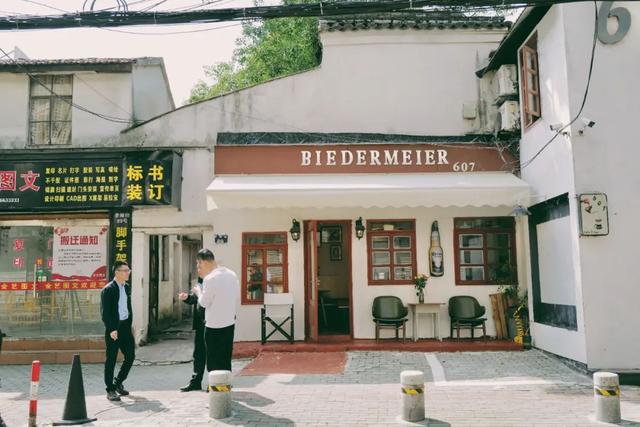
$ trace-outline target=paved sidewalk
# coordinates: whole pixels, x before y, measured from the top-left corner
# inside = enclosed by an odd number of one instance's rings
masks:
[[[274,374],[266,376],[238,376],[234,378],[233,416],[227,420],[211,421],[208,416],[208,394],[203,392],[181,393],[176,390],[190,377],[191,365],[186,363],[171,365],[162,364],[134,366],[126,385],[133,394],[118,404],[106,401],[102,381],[102,365],[83,365],[88,415],[98,417],[97,426],[193,426],[216,425],[279,426],[399,426],[400,400],[399,374],[402,370],[415,369],[425,371],[428,426],[577,426],[604,425],[593,421],[593,401],[591,380],[537,350],[523,352],[428,353],[386,352],[347,352],[347,363],[343,374],[313,375]],[[26,425],[28,409],[29,366],[0,366],[0,412],[9,427]],[[70,366],[47,365],[42,367],[38,422],[47,424],[61,419]],[[622,388],[622,414],[626,425],[640,425],[640,387],[626,386]],[[235,360],[232,368],[237,374],[250,360]]]

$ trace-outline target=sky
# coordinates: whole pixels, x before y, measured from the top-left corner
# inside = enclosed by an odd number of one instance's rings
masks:
[[[236,40],[241,34],[241,26],[237,21],[212,24],[194,24],[151,26],[132,26],[103,29],[92,28],[86,29],[26,30],[0,31],[0,48],[7,52],[12,51],[16,45],[31,59],[56,59],[98,57],[131,57],[154,56],[163,57],[176,106],[182,105],[188,98],[192,87],[200,79],[205,79],[204,66],[231,60]],[[0,5],[0,17],[9,15],[22,14],[55,15],[67,12],[82,11],[84,0],[1,0]],[[127,0],[130,11],[158,5],[151,10],[160,11],[190,7],[209,3],[208,8],[247,7],[254,5],[251,0],[199,0]],[[94,11],[117,6],[117,0],[95,0]],[[94,0],[86,0],[87,9]],[[276,4],[275,0],[266,3]]]

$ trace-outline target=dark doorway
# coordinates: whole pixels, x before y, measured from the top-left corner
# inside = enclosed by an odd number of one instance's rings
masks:
[[[159,236],[155,235],[149,236],[149,319],[148,336],[151,340],[158,331],[159,285]]]
[[[318,329],[320,335],[352,335],[351,269],[351,221],[325,221],[318,223],[318,246],[317,250],[318,270]]]

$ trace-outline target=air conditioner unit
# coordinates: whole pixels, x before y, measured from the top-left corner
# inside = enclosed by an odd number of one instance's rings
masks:
[[[500,67],[495,74],[494,79],[494,86],[496,89],[498,98],[503,98],[517,95],[517,81],[516,66],[514,65],[508,64],[500,66]]]
[[[504,101],[498,109],[498,113],[496,119],[496,131],[512,132],[516,131],[520,128],[519,105],[518,101]]]

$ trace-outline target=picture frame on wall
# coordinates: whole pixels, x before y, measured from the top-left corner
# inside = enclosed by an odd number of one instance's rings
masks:
[[[341,261],[342,259],[342,246],[340,245],[331,245],[330,248],[330,260],[333,261]]]
[[[342,243],[342,228],[339,226],[322,226],[321,239],[322,243]]]

